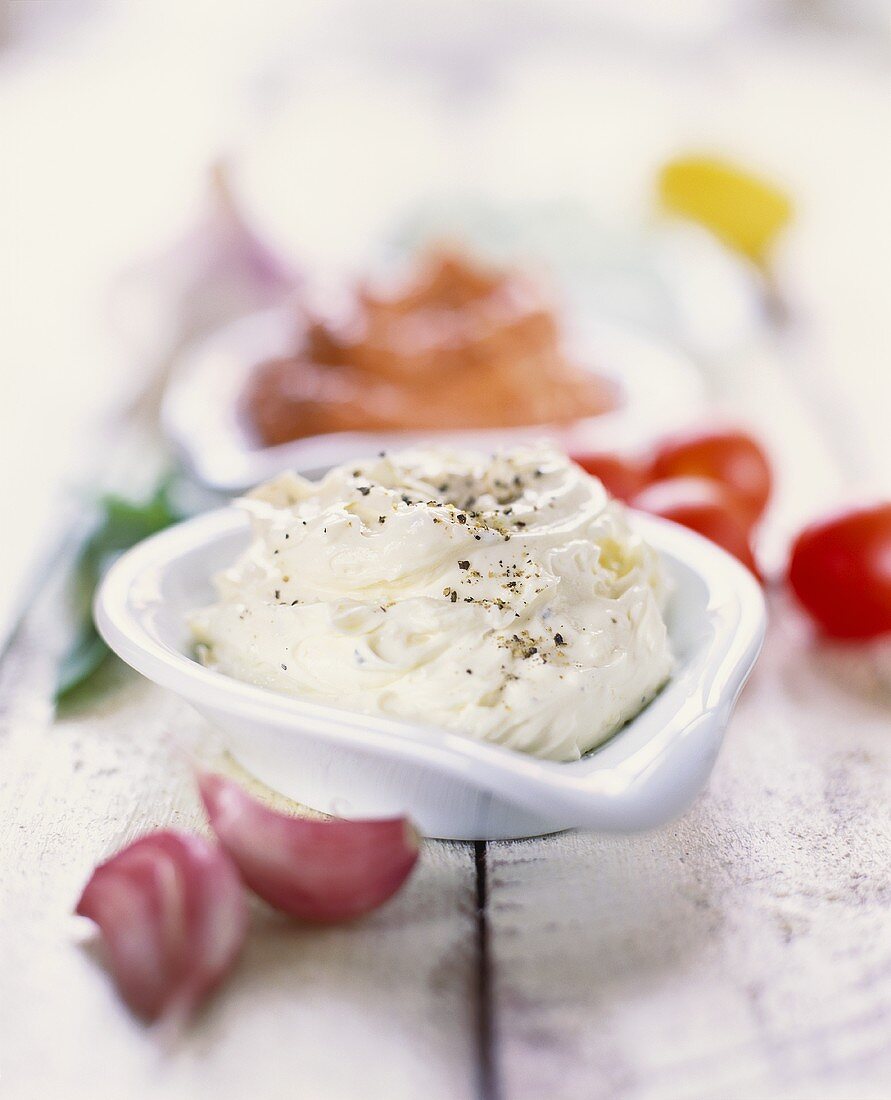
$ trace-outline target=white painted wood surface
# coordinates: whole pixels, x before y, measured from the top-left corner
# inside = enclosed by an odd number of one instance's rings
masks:
[[[0,824],[2,991],[0,1002],[0,1095],[16,1100],[44,1097],[231,1098],[280,1092],[309,1100],[432,1098],[715,1100],[730,1098],[885,1098],[891,1081],[891,650],[886,646],[863,651],[815,644],[802,618],[775,592],[766,652],[742,700],[709,790],[682,821],[644,836],[612,837],[578,834],[485,846],[427,843],[418,874],[402,895],[363,923],[334,930],[300,929],[256,906],[254,935],[234,977],[177,1049],[165,1054],[120,1005],[99,962],[93,939],[71,910],[92,865],[141,832],[158,826],[201,827],[198,805],[177,746],[183,743],[219,767],[212,730],[176,700],[120,668],[110,670],[104,697],[54,720],[47,698],[57,647],[60,568],[42,590],[0,665]],[[771,396],[771,414],[802,453],[816,452],[812,416],[777,373],[776,361],[763,354],[750,373]],[[119,463],[130,467],[147,444],[128,430]],[[826,449],[820,487],[839,474]]]
[[[473,850],[465,845],[429,844],[417,873],[393,902],[359,924],[323,930],[300,928],[257,905],[250,942],[231,983],[174,1051],[166,1055],[121,1006],[97,959],[94,936],[72,910],[91,867],[141,833],[157,827],[200,828],[201,814],[178,744],[184,743],[219,766],[206,725],[183,704],[119,668],[108,675],[117,685],[100,704],[55,722],[45,698],[52,676],[54,591],[38,603],[3,663],[0,744],[0,865],[3,869],[0,911],[0,1095],[6,1100],[93,1100],[97,1097],[233,1098],[280,1095],[304,1098],[425,1097],[455,1100],[477,1096],[476,910]]]
[[[510,1100],[591,1096],[703,1100],[717,1098],[888,1097],[891,1084],[891,729],[887,699],[871,698],[847,680],[844,661],[813,647],[791,614],[774,598],[770,633],[763,657],[742,700],[709,790],[682,821],[651,834],[628,838],[582,835],[490,846],[489,869],[495,1012],[500,1070]]]
[[[779,586],[769,594],[770,623],[764,652],[739,704],[709,788],[680,822],[635,838],[580,835],[489,845],[488,872],[493,1017],[496,1034],[496,1075],[509,1099],[615,1097],[624,1100],[847,1100],[891,1097],[891,643],[847,647],[819,641]],[[801,342],[779,349],[767,343],[718,375],[720,396],[768,438],[785,476],[764,542],[775,565],[787,537],[804,519],[837,502],[853,482],[843,457],[858,450],[845,433],[856,428],[857,416],[836,421],[812,361],[804,371]],[[887,484],[891,469],[891,445],[868,466],[873,484]]]

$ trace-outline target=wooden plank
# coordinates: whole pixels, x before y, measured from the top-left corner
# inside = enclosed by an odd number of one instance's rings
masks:
[[[302,928],[257,905],[254,931],[238,971],[176,1050],[166,1057],[120,1005],[92,949],[78,944],[90,938],[88,925],[70,912],[92,866],[140,833],[159,826],[197,827],[201,818],[189,775],[175,745],[183,740],[203,757],[219,763],[210,727],[178,700],[116,666],[107,673],[113,690],[55,723],[47,700],[57,645],[53,614],[59,594],[49,593],[30,616],[3,663],[0,696],[3,701],[0,759],[0,860],[3,871],[0,941],[5,946],[0,1004],[0,1094],[13,1100],[63,1095],[67,1100],[105,1096],[185,1098],[283,1095],[316,1098],[462,1098],[476,1095],[477,1007],[477,931],[473,848],[465,844],[428,843],[414,879],[391,903],[360,923],[329,929]]]
[[[705,1100],[709,1098],[887,1097],[891,1091],[891,813],[891,652],[887,645],[858,649],[815,644],[803,619],[778,591],[770,597],[770,627],[763,657],[740,703],[709,790],[682,820],[652,833],[627,838],[576,834],[488,847],[488,912],[498,1080],[505,1099],[619,1097],[625,1100]],[[777,362],[764,347],[741,371],[739,363],[719,381],[729,404],[762,428],[790,471],[767,539],[773,565],[790,530],[837,496],[845,479],[812,415]]]
[[[589,1096],[643,1098],[887,1096],[891,1072],[891,930],[888,907],[891,896],[891,745],[887,704],[849,689],[842,659],[813,648],[794,617],[776,613],[764,657],[741,702],[710,790],[684,819],[654,833],[627,838],[581,834],[489,846],[490,917],[500,1071],[508,1100]]]

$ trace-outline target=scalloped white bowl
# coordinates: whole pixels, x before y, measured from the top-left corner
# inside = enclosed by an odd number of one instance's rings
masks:
[[[632,513],[635,527],[659,550],[675,585],[667,620],[678,667],[659,696],[604,745],[574,763],[549,762],[428,726],[356,714],[278,694],[207,669],[195,661],[185,617],[190,610],[213,600],[211,577],[235,558],[248,539],[247,521],[235,508],[229,508],[202,515],[152,537],[127,552],[111,569],[96,596],[95,613],[99,630],[111,648],[140,673],[185,699],[219,728],[229,751],[249,771],[272,788],[314,809],[348,817],[376,817],[406,812],[427,836],[452,839],[494,839],[530,836],[572,828],[627,831],[655,826],[677,816],[707,782],[736,700],[760,650],[766,621],[761,587],[740,563],[696,534],[664,520]]]

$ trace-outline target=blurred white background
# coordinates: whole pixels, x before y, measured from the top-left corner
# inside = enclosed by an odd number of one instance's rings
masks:
[[[118,275],[187,233],[201,213],[209,165],[229,156],[240,196],[261,230],[300,263],[337,266],[369,254],[409,210],[462,196],[514,205],[569,202],[588,212],[607,242],[637,240],[651,222],[653,171],[668,156],[694,148],[725,153],[781,182],[795,198],[797,217],[776,266],[797,323],[789,370],[804,372],[818,415],[846,423],[847,472],[852,481],[883,452],[891,399],[889,292],[891,284],[891,7],[879,2],[768,3],[740,0],[481,3],[475,0],[420,4],[347,0],[324,4],[266,0],[115,2],[6,0],[0,4],[0,378],[0,507],[5,518],[1,565],[10,583],[0,606],[0,618],[15,604],[19,584],[47,540],[60,507],[77,498],[96,459],[98,427],[163,352],[164,335],[131,323],[115,304]]]

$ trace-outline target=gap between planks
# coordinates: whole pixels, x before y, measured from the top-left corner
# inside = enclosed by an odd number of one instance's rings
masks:
[[[479,1100],[502,1100],[502,1091],[495,1051],[494,1005],[492,985],[492,963],[490,947],[489,894],[487,856],[488,846],[486,841],[474,841],[473,848],[476,884],[477,936],[477,980],[476,989],[477,1011],[477,1076]]]

